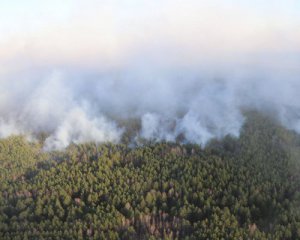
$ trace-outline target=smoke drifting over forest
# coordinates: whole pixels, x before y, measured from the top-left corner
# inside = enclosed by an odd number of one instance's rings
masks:
[[[290,128],[300,132],[300,102],[298,96],[300,89],[300,84],[297,77],[285,74],[281,76],[248,77],[244,76],[225,76],[218,78],[199,73],[189,74],[182,72],[176,73],[142,73],[104,74],[100,76],[83,76],[77,77],[53,71],[49,76],[35,80],[2,80],[0,89],[1,97],[1,104],[0,137],[6,137],[13,134],[23,134],[35,137],[40,131],[50,134],[45,143],[47,149],[59,149],[68,146],[71,142],[78,143],[89,141],[103,142],[108,141],[119,142],[126,129],[126,124],[121,123],[135,119],[140,123],[140,129],[136,137],[140,137],[153,140],[162,140],[175,141],[181,135],[181,140],[195,143],[204,144],[212,138],[220,138],[228,134],[237,136],[244,121],[243,110],[254,109],[274,114],[283,124]]]
[[[119,142],[127,129],[129,122],[135,121],[139,128],[132,140],[139,138],[173,141],[179,140],[205,145],[211,138],[221,138],[228,134],[238,136],[245,119],[243,112],[252,109],[269,113],[290,129],[300,132],[300,47],[299,18],[287,11],[276,1],[264,16],[250,5],[236,4],[231,8],[218,1],[177,1],[150,2],[144,6],[131,3],[125,6],[117,1],[98,3],[91,1],[85,5],[79,4],[71,10],[58,16],[49,14],[49,19],[42,19],[40,25],[35,22],[34,14],[27,13],[26,23],[20,18],[13,31],[6,31],[7,27],[1,25],[0,33],[8,32],[0,42],[0,138],[16,134],[23,134],[33,139],[42,131],[48,134],[45,144],[45,149],[63,149],[73,142],[78,143],[93,141],[101,143],[106,141]],[[23,23],[32,26],[25,34]]]

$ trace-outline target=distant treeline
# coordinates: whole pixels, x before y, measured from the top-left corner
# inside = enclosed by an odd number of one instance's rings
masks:
[[[41,143],[28,143],[23,137],[11,137],[0,141],[0,239],[131,239],[268,239],[279,240],[300,239],[300,180],[299,176],[300,156],[300,139],[298,135],[282,127],[268,118],[253,112],[248,114],[247,120],[238,139],[228,136],[221,140],[213,140],[204,148],[194,144],[153,143],[135,147],[124,145],[105,144],[99,145],[92,143],[80,145],[72,145],[63,152],[43,152]]]

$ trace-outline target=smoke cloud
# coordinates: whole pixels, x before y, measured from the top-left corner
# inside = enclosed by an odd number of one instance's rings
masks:
[[[137,128],[132,140],[143,138],[155,141],[161,140],[190,142],[205,145],[211,138],[221,138],[229,134],[238,137],[240,129],[244,122],[243,110],[252,109],[270,112],[289,128],[300,133],[300,101],[298,96],[300,89],[299,75],[295,76],[286,70],[281,75],[265,74],[257,75],[247,72],[228,75],[228,72],[215,77],[209,72],[204,73],[180,70],[165,71],[154,69],[152,73],[145,71],[139,73],[126,70],[117,74],[105,73],[94,76],[88,74],[64,73],[56,71],[45,74],[44,79],[41,75],[37,80],[31,79],[31,72],[27,80],[2,80],[0,86],[1,103],[0,108],[0,137],[5,137],[15,134],[23,134],[33,139],[40,133],[44,132],[48,134],[45,144],[45,149],[49,150],[66,148],[70,143],[97,142],[119,142],[126,131],[127,125],[123,122],[138,121]]]
[[[254,4],[236,1],[229,5],[220,0],[204,1],[189,0],[155,1],[142,4],[140,0],[123,3],[116,1],[88,1],[45,1],[48,8],[37,3],[33,7],[21,8],[14,12],[15,6],[4,5],[0,26],[0,88],[0,138],[21,133],[33,140],[41,133],[46,133],[45,150],[63,149],[71,143],[96,142],[120,142],[129,131],[133,131],[132,142],[140,139],[190,142],[204,145],[213,138],[221,138],[227,135],[238,136],[245,119],[243,112],[250,109],[271,113],[285,126],[300,133],[300,27],[296,1],[286,1],[284,6],[278,1],[266,1],[259,10]]]

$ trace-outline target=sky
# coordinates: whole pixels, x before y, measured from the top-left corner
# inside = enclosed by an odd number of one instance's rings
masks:
[[[101,68],[106,69],[122,67],[127,64],[145,61],[174,66],[199,65],[209,61],[218,62],[225,57],[229,61],[237,62],[241,60],[254,61],[251,57],[267,53],[278,56],[289,56],[288,62],[295,57],[295,52],[299,53],[300,31],[300,2],[296,0],[257,0],[251,1],[239,0],[156,0],[152,1],[130,0],[126,1],[116,0],[89,0],[85,1],[75,0],[46,0],[42,1],[34,0],[12,0],[0,2],[0,61],[2,65],[2,72],[8,72],[11,66],[23,68],[52,66],[65,67]],[[165,59],[166,54],[169,58]]]

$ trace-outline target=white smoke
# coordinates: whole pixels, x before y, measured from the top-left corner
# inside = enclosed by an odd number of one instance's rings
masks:
[[[25,1],[16,13],[16,5],[0,4],[0,60],[0,138],[22,133],[32,140],[41,133],[46,133],[45,149],[63,149],[71,143],[96,142],[119,142],[130,128],[128,122],[139,122],[133,139],[145,138],[157,141],[163,140],[191,142],[205,145],[211,138],[221,138],[229,134],[237,137],[245,120],[242,111],[250,109],[270,112],[287,127],[300,133],[300,20],[296,1],[266,1],[258,7],[256,3],[241,1],[228,2],[219,0],[207,0],[125,1],[49,1],[45,0],[42,4],[37,2],[32,7]],[[42,19],[41,12],[46,12]]]
[[[282,74],[273,75],[264,73],[259,76],[250,72],[231,74],[227,71],[222,74],[223,78],[214,78],[212,74],[207,72],[177,71],[159,71],[155,68],[151,75],[143,71],[124,70],[116,74],[104,73],[93,76],[88,74],[79,76],[75,73],[70,74],[54,71],[37,80],[28,80],[26,73],[23,80],[10,79],[10,84],[3,79],[0,85],[1,100],[0,115],[0,137],[18,134],[24,134],[33,139],[41,132],[46,132],[48,136],[45,142],[45,149],[49,150],[66,148],[70,143],[97,142],[119,142],[126,131],[126,126],[122,125],[122,121],[139,120],[141,127],[135,136],[156,141],[164,140],[169,141],[175,141],[179,140],[205,145],[211,138],[221,138],[229,134],[237,137],[244,122],[243,109],[253,109],[272,112],[285,126],[300,132],[300,100],[298,96],[300,85],[298,75],[294,76],[291,72],[286,71]]]
[[[115,124],[106,120],[104,116],[99,116],[94,118],[90,118],[84,110],[80,108],[76,108],[71,110],[66,116],[66,117],[60,124],[54,132],[50,137],[46,139],[45,145],[45,149],[59,149],[67,147],[71,142],[76,144],[83,143],[87,141],[100,142],[115,142],[119,140],[121,135],[122,131],[121,129],[117,129]]]

